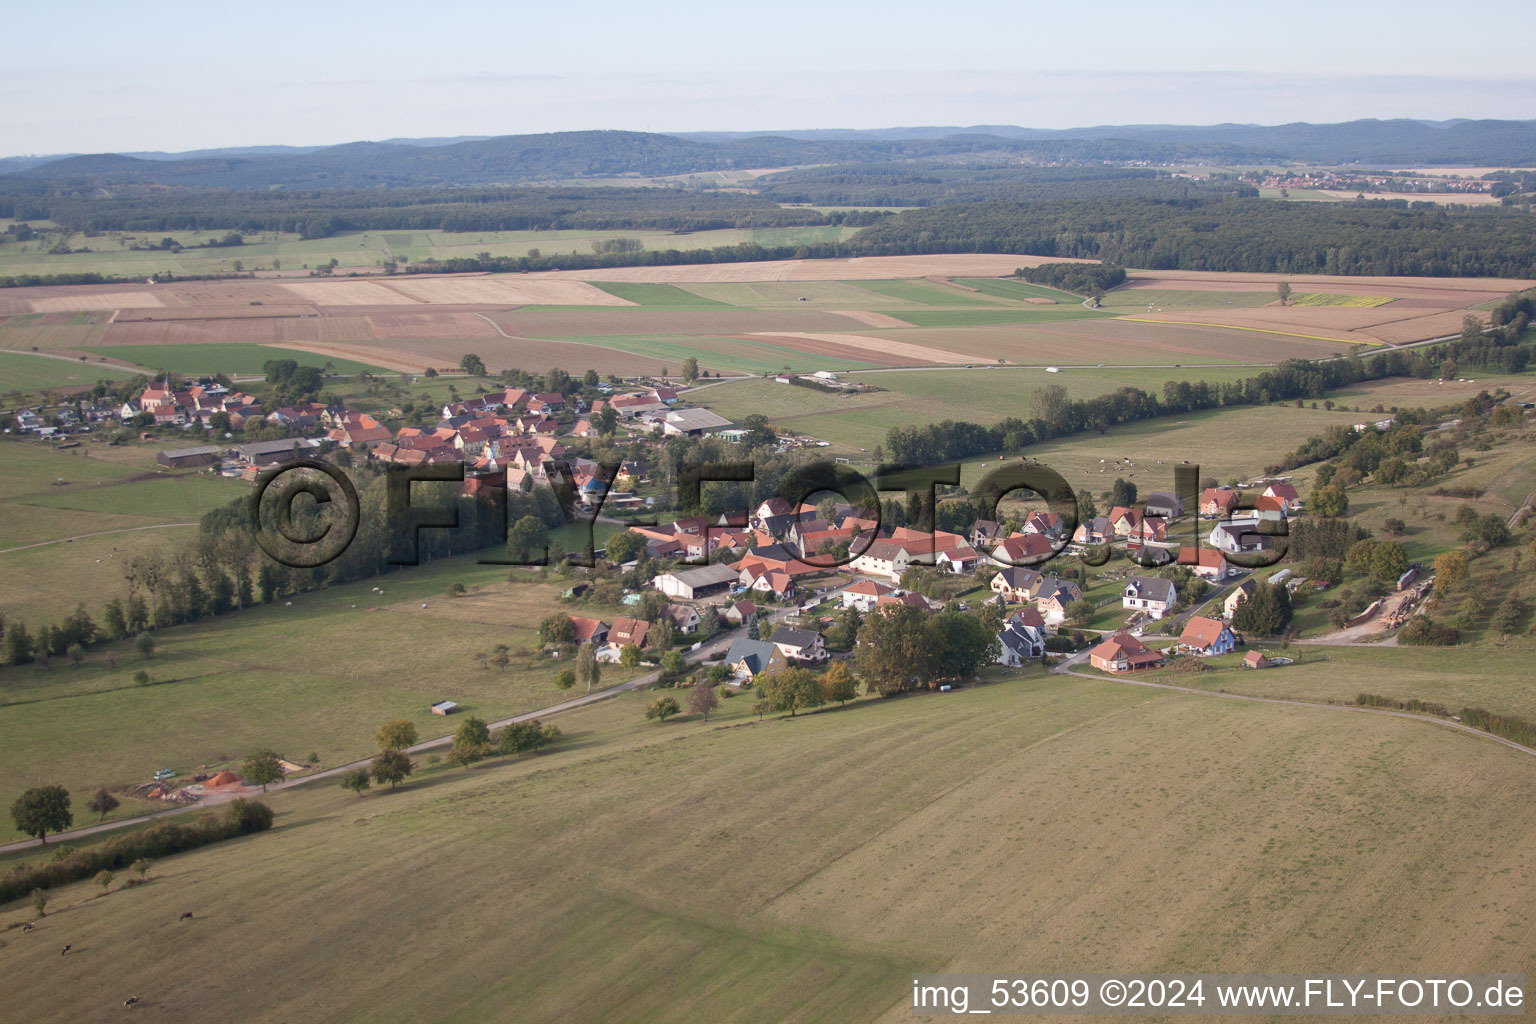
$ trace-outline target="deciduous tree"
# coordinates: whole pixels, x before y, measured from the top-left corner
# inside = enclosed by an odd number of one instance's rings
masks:
[[[387,749],[382,751],[373,759],[371,773],[374,781],[380,784],[388,783],[392,790],[413,772],[414,766],[411,760],[401,749]]]
[[[105,815],[119,806],[119,801],[114,795],[104,788],[97,788],[88,804],[89,809],[98,814],[98,821],[104,819]]]
[[[242,772],[246,782],[260,785],[265,793],[268,784],[282,780],[284,776],[284,770],[278,755],[270,749],[263,749],[255,752],[248,756],[243,763]]]
[[[672,696],[662,696],[655,699],[647,709],[645,716],[647,720],[655,720],[664,722],[669,718],[682,712],[681,708]]]
[[[688,697],[688,708],[690,712],[701,715],[703,720],[707,722],[709,712],[717,708],[720,702],[715,686],[705,682],[699,682],[691,690]]]
[[[399,750],[415,745],[418,740],[417,730],[413,723],[405,719],[396,719],[384,723],[376,733],[376,743],[381,750]]]
[[[17,829],[46,843],[46,833],[63,831],[72,824],[72,813],[70,809],[70,795],[64,787],[55,784],[28,789],[12,803],[10,812]]]

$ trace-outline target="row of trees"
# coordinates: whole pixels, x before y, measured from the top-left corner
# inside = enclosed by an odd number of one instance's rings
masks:
[[[931,464],[960,460],[999,451],[1015,451],[1056,438],[1089,431],[1103,432],[1119,424],[1230,406],[1261,405],[1293,400],[1324,400],[1325,392],[1365,381],[1404,376],[1431,379],[1439,376],[1446,362],[1517,372],[1526,366],[1530,347],[1519,343],[1525,326],[1518,308],[1512,321],[1503,328],[1486,331],[1475,321],[1466,326],[1460,339],[1437,346],[1327,361],[1287,360],[1273,369],[1242,380],[1216,384],[1200,381],[1168,381],[1160,396],[1131,386],[1090,399],[1073,399],[1061,385],[1046,385],[1030,390],[1027,419],[1009,416],[990,426],[961,420],[891,428],[882,447],[882,454],[899,464]],[[1274,471],[1332,456],[1327,447],[1312,449],[1304,445],[1294,458]],[[1333,447],[1343,446],[1342,435],[1332,439]]]

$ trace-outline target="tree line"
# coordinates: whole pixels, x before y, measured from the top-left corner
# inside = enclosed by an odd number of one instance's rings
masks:
[[[1322,361],[1291,359],[1252,377],[1218,384],[1204,381],[1168,381],[1159,395],[1131,386],[1089,399],[1072,399],[1061,385],[1044,385],[1029,392],[1029,418],[1010,416],[992,425],[947,420],[939,423],[891,428],[881,449],[895,463],[928,465],[966,459],[1002,451],[1017,451],[1052,439],[1090,431],[1104,432],[1115,425],[1220,408],[1298,400],[1322,400],[1328,391],[1366,381],[1402,376],[1430,379],[1443,374],[1449,361],[1464,369],[1474,367],[1513,373],[1526,368],[1530,346],[1521,343],[1526,323],[1517,303],[1511,307],[1514,319],[1502,327],[1486,331],[1477,323],[1468,324],[1460,339],[1434,346]]]

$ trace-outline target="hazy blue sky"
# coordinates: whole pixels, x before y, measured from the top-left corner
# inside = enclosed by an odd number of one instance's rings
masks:
[[[0,155],[270,144],[320,144],[401,136],[520,133],[592,128],[683,131],[1002,123],[1051,128],[1094,124],[1324,121],[1369,117],[1536,117],[1536,79],[1523,52],[1536,27],[1536,3],[1507,0],[1462,5],[1414,0],[1297,7],[1295,16],[1232,2],[983,3],[979,4],[788,2],[743,7],[680,0],[664,3],[296,2],[277,0],[241,6],[161,0],[138,4],[82,2],[12,6],[5,20],[6,59],[0,73]]]

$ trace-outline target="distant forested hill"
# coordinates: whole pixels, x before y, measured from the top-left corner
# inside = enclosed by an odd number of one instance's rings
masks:
[[[1051,131],[1003,127],[823,133],[671,135],[618,131],[569,132],[448,141],[360,142],[312,150],[271,147],[237,150],[207,150],[183,156],[95,154],[21,166],[33,157],[11,164],[15,175],[33,180],[158,184],[241,189],[278,187],[347,188],[554,181],[597,176],[659,176],[716,170],[1003,155],[1028,164],[1191,161],[1502,165],[1536,165],[1536,121],[1475,121],[1435,122],[1370,120],[1331,125],[1122,126]]]

